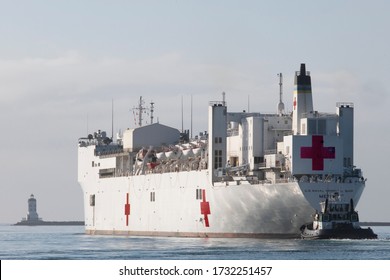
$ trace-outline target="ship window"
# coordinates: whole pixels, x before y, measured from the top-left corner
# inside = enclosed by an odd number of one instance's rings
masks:
[[[94,161],[92,161],[92,167],[94,167]]]
[[[215,150],[215,158],[214,169],[217,169],[222,167],[222,150]]]
[[[150,195],[150,200],[151,202],[155,202],[155,192],[151,192]]]
[[[116,172],[115,168],[107,168],[105,169],[99,169],[99,178],[103,178],[114,177],[115,175],[115,170]]]
[[[196,189],[196,198],[197,200],[201,200],[202,198],[202,190],[200,189]]]
[[[90,206],[95,206],[95,195],[93,194],[94,195],[90,195]]]
[[[215,143],[222,143],[222,137],[215,137]]]
[[[254,164],[258,164],[262,162],[263,162],[263,157],[254,157]]]

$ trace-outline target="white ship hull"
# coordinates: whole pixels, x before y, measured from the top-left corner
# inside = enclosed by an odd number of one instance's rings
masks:
[[[320,204],[329,198],[336,197],[348,202],[358,203],[365,186],[365,180],[360,169],[355,167],[353,145],[354,123],[353,119],[354,109],[352,103],[337,103],[335,114],[323,113],[314,110],[312,99],[310,73],[305,70],[305,65],[301,63],[301,70],[296,72],[292,114],[284,113],[281,99],[278,114],[228,112],[225,100],[221,101],[210,101],[208,109],[208,130],[191,139],[188,131],[184,132],[158,123],[142,126],[142,97],[139,104],[139,127],[125,130],[116,140],[107,137],[106,132],[99,131],[79,139],[78,158],[78,180],[84,191],[86,233],[93,234],[107,234],[199,237],[299,237],[301,226],[311,221],[315,211],[320,211]]]
[[[208,170],[157,174],[101,179],[94,182],[82,183],[85,203],[85,216],[86,232],[90,234],[104,234],[160,236],[205,237],[299,237],[299,229],[302,224],[311,221],[314,210],[303,193],[310,194],[311,203],[316,206],[326,192],[315,192],[319,187],[324,190],[324,186],[304,184],[302,193],[300,183],[294,182],[275,184],[250,184],[241,181],[239,185],[235,183],[216,183],[213,187],[209,182]],[[335,188],[342,193],[345,198],[353,198],[357,203],[364,185],[339,184],[326,187],[331,191]],[[91,205],[90,196],[94,196],[94,206]]]

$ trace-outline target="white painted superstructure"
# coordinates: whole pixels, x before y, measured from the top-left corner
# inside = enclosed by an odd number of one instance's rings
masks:
[[[353,162],[353,103],[337,103],[336,114],[322,113],[313,110],[310,75],[302,64],[296,78],[296,89],[293,96],[293,114],[285,114],[281,107],[276,114],[228,112],[225,100],[209,103],[208,132],[189,140],[188,134],[157,123],[127,130],[113,143],[102,130],[79,140],[78,157],[78,180],[84,193],[86,232],[92,234],[107,234],[212,237],[299,237],[300,226],[312,220],[312,215],[322,201],[336,192],[348,202],[351,198],[357,205],[365,185],[361,171],[355,168]]]

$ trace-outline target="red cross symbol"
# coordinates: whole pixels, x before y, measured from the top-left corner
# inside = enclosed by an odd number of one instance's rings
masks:
[[[324,170],[324,159],[334,159],[335,157],[335,147],[323,147],[324,143],[323,136],[321,135],[313,135],[312,138],[312,147],[301,147],[301,158],[313,159],[312,160],[312,170]]]
[[[204,188],[202,191],[202,197],[203,201],[200,203],[201,213],[202,214],[204,215],[205,226],[208,227],[209,227],[209,223],[208,216],[210,213],[211,215],[209,202],[206,202],[206,196]]]
[[[130,208],[129,197],[129,193],[127,193],[126,196],[125,212],[126,218],[126,225],[127,227],[129,222]]]

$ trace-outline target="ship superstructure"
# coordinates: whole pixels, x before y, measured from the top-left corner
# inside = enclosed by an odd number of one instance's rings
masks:
[[[358,202],[365,185],[361,171],[353,166],[353,103],[337,103],[335,114],[314,112],[310,74],[302,63],[300,71],[296,72],[292,114],[285,114],[281,91],[277,114],[269,114],[242,112],[228,112],[225,100],[209,102],[208,131],[190,139],[188,134],[159,123],[154,123],[126,130],[113,142],[103,130],[79,139],[78,158],[78,178],[84,193],[86,232],[92,234],[107,234],[214,237],[290,237],[299,236],[301,225],[312,220],[311,214],[319,208],[320,202],[337,192],[343,199]]]

